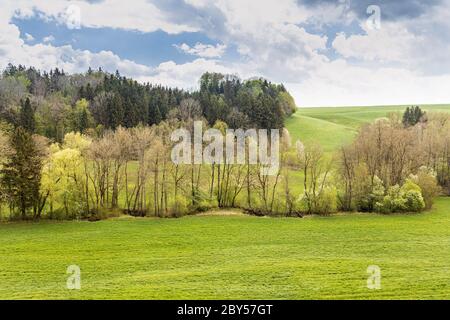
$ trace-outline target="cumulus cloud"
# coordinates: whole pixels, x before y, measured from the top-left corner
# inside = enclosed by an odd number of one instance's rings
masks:
[[[138,64],[132,61],[123,59],[109,51],[103,51],[96,53],[91,52],[87,50],[75,50],[69,45],[58,47],[54,46],[50,43],[43,43],[32,45],[27,44],[20,37],[20,30],[14,25],[0,20],[0,27],[2,31],[0,34],[0,68],[5,68],[8,63],[21,64],[35,67],[42,70],[48,70],[57,67],[71,73],[86,71],[89,66],[95,68],[102,67],[106,70],[113,72],[118,69],[125,74],[138,76],[149,73],[153,70],[150,67]]]
[[[176,87],[190,89],[194,89],[198,87],[198,82],[202,74],[206,72],[215,72],[227,74],[231,74],[235,73],[235,70],[229,67],[224,66],[215,60],[199,58],[190,63],[178,64],[173,61],[170,61],[162,63],[148,76],[142,76],[137,79],[143,82],[151,82]]]
[[[200,43],[196,43],[193,47],[190,46],[185,43],[184,43],[180,45],[174,45],[176,48],[183,52],[187,54],[194,55],[199,57],[208,58],[221,58],[224,53],[226,49],[226,45],[221,44],[213,45],[208,45]]]
[[[45,43],[50,43],[54,41],[55,40],[54,36],[50,35],[45,37],[44,37],[42,41]]]
[[[99,28],[103,27],[118,28],[128,30],[138,30],[144,32],[151,32],[159,30],[174,34],[187,31],[194,32],[199,30],[187,24],[172,22],[168,18],[165,13],[156,7],[151,1],[143,0],[133,0],[132,3],[120,0],[84,1],[76,0],[72,1],[68,0],[56,0],[36,1],[26,0],[18,1],[4,0],[6,6],[15,7],[14,13],[22,17],[31,16],[38,12],[44,19],[52,19],[62,24],[72,28],[85,27]]]
[[[25,35],[25,40],[28,42],[34,41],[34,38],[31,34],[27,33]]]
[[[414,54],[415,49],[424,39],[409,32],[403,25],[395,23],[384,23],[381,29],[368,29],[364,23],[362,26],[367,34],[345,36],[345,33],[339,33],[334,40],[332,44],[333,48],[345,58],[355,58],[368,61],[395,62],[406,63],[410,57]]]
[[[135,77],[142,81],[149,81],[186,88],[193,87],[202,73],[206,71],[237,73],[243,77],[264,76],[276,81],[287,83],[287,87],[292,90],[299,105],[346,105],[394,103],[450,102],[450,93],[443,84],[448,83],[450,72],[450,0],[410,1],[377,0],[381,9],[382,27],[379,31],[366,29],[367,7],[373,2],[369,0],[317,0],[261,0],[257,1],[227,0],[136,0],[131,4],[118,0],[90,1],[73,1],[51,0],[43,1],[3,0],[0,15],[0,67],[9,62],[33,65],[42,69],[58,66],[70,72],[84,71],[88,66],[101,66],[110,71],[117,69],[123,74]],[[181,35],[185,32],[196,32],[206,35],[218,44],[214,45],[198,43],[190,46],[182,41],[175,47],[193,57],[193,61],[182,64],[169,60],[153,67],[143,65],[124,59],[109,51],[95,52],[75,50],[70,46],[56,47],[49,41],[31,46],[30,38],[24,37],[25,43],[20,37],[20,31],[10,22],[12,17],[29,17],[35,16],[72,27],[113,28],[151,32],[158,30]],[[237,57],[232,60],[223,60],[224,50],[235,50]],[[72,10],[68,10],[69,6],[76,6],[80,11]]]

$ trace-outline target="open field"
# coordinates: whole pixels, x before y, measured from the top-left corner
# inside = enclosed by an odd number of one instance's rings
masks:
[[[306,143],[314,141],[319,142],[325,151],[329,152],[334,151],[342,145],[351,142],[360,126],[365,123],[369,123],[377,119],[385,117],[390,113],[397,112],[403,113],[407,106],[376,106],[372,107],[339,107],[317,108],[301,108],[291,118],[286,121],[286,125],[294,141],[298,139]],[[450,105],[427,105],[422,107],[424,111],[434,112],[450,112]]]
[[[179,219],[123,219],[98,222],[28,223],[0,225],[0,299],[79,299],[131,299],[135,298],[152,299],[350,299],[400,298],[405,299],[450,298],[450,199],[440,199],[432,212],[416,215],[381,216],[377,215],[340,215],[326,218],[286,219],[260,218],[238,215],[191,217]],[[81,267],[82,288],[79,292],[66,290],[66,268],[73,263]],[[382,271],[382,290],[372,291],[366,288],[366,270],[369,265],[378,265]]]

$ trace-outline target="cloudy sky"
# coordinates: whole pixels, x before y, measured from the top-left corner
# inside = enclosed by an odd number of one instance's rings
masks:
[[[196,87],[201,74],[206,71],[236,74],[243,78],[262,76],[276,82],[283,82],[293,94],[299,106],[371,105],[396,104],[450,103],[450,0],[205,0],[97,0],[75,1],[53,0],[0,0],[0,69],[9,63],[22,64],[48,70],[57,66],[71,73],[86,71],[89,66],[113,72],[117,69],[123,74],[140,80],[192,89]],[[377,7],[381,10],[378,21]]]

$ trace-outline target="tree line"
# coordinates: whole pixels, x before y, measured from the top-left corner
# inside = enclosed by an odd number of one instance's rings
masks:
[[[110,74],[101,70],[89,69],[86,73],[70,75],[57,68],[48,72],[41,72],[31,67],[9,65],[3,72],[0,78],[0,118],[16,127],[24,124],[24,121],[34,122],[27,124],[29,131],[61,143],[66,133],[94,131],[101,135],[104,130],[114,130],[118,127],[132,128],[138,125],[154,125],[174,117],[180,107],[181,101],[190,98],[200,102],[200,114],[212,125],[219,119],[236,128],[283,128],[284,119],[296,111],[294,100],[283,85],[273,84],[264,79],[255,79],[244,81],[235,76],[212,73],[205,73],[199,81],[199,89],[192,92],[147,83],[143,84],[122,76],[118,72]],[[25,114],[20,112],[25,106],[27,110]],[[24,115],[28,120],[23,119]]]
[[[187,128],[193,132],[194,121],[202,120],[204,128],[209,127],[208,121],[201,116],[193,116],[201,107],[198,101],[190,99],[182,101],[178,116],[157,125],[126,128],[120,126],[114,130],[107,130],[100,136],[74,132],[66,134],[62,143],[52,142],[47,138],[30,133],[23,127],[0,129],[1,168],[0,177],[2,213],[16,219],[46,218],[61,219],[97,219],[123,213],[136,216],[176,217],[214,208],[241,208],[251,214],[262,215],[302,216],[310,214],[326,215],[339,211],[377,212],[383,213],[418,212],[431,208],[435,197],[442,193],[450,194],[449,152],[450,148],[450,114],[428,114],[425,122],[420,122],[414,126],[404,127],[400,114],[393,114],[388,118],[363,126],[354,141],[332,156],[323,152],[318,144],[293,143],[287,130],[283,129],[280,148],[281,168],[275,176],[264,176],[260,165],[216,163],[212,164],[184,165],[173,164],[170,154],[174,144],[169,137],[176,128]],[[229,126],[219,119],[212,127],[224,133]],[[247,152],[251,141],[246,142]]]
[[[80,78],[101,76],[96,86],[85,84],[66,96],[59,90],[41,95],[41,105],[57,105],[65,99],[72,99],[73,104],[68,104],[69,114],[46,113],[36,107],[36,96],[30,93],[43,88],[52,88],[54,74],[64,74],[58,71],[41,77],[48,78],[49,86],[28,85],[26,90],[13,97],[19,104],[17,108],[7,107],[0,123],[0,216],[15,219],[98,219],[119,214],[139,216],[175,217],[216,208],[241,208],[251,214],[266,215],[301,216],[311,214],[325,215],[339,211],[352,211],[389,213],[422,211],[431,207],[436,196],[442,193],[450,195],[450,114],[430,113],[409,109],[403,115],[395,114],[362,127],[353,142],[332,155],[322,151],[320,145],[292,141],[289,133],[284,127],[283,119],[293,112],[293,100],[282,85],[275,85],[263,79],[243,81],[235,77],[208,73],[202,76],[199,91],[191,93],[157,87],[165,93],[181,94],[166,113],[158,97],[150,94],[145,85],[134,84],[118,75],[106,75],[101,71],[89,71]],[[280,169],[275,176],[264,175],[260,165],[252,165],[248,160],[243,164],[222,163],[186,165],[176,164],[170,160],[174,144],[169,137],[174,130],[185,127],[193,133],[195,121],[201,121],[204,128],[214,128],[223,133],[229,128],[281,128]],[[126,122],[133,117],[117,108],[116,99],[123,101],[129,90],[139,96],[139,92],[151,100],[156,99],[161,118],[153,123],[138,121],[132,125]],[[9,68],[1,80],[26,82],[23,73],[31,69]],[[48,117],[50,125],[42,126],[42,117]],[[254,141],[246,140],[246,152]],[[140,101],[136,108],[147,106]]]

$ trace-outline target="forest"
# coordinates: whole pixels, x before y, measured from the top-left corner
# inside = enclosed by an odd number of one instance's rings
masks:
[[[216,208],[239,208],[250,214],[301,217],[314,214],[327,215],[341,211],[376,212],[385,214],[420,212],[431,208],[436,197],[441,194],[450,195],[450,113],[424,112],[419,106],[407,108],[404,113],[394,113],[361,127],[353,141],[334,152],[325,152],[319,144],[292,140],[284,122],[296,111],[295,101],[282,84],[275,84],[260,78],[242,80],[232,75],[205,73],[199,81],[199,90],[191,92],[152,84],[141,84],[131,79],[99,70],[73,75],[57,69],[48,73],[25,67],[9,65],[3,72],[0,81],[0,218],[9,220],[48,219],[82,219],[97,220],[120,215],[163,217],[179,217]],[[275,176],[262,175],[259,165],[222,163],[183,165],[172,163],[170,156],[174,144],[169,137],[178,127],[193,130],[195,121],[202,121],[205,128],[214,128],[224,133],[227,128],[244,128],[280,129],[282,133],[280,150],[281,168]]]

